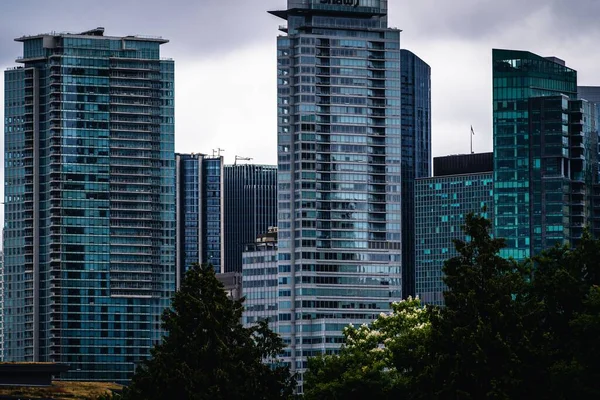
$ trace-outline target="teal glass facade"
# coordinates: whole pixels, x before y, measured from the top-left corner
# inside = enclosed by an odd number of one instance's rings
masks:
[[[343,339],[341,330],[349,324],[369,323],[381,313],[390,310],[390,303],[401,299],[401,106],[400,31],[387,26],[387,0],[365,0],[355,7],[345,4],[328,4],[321,1],[288,0],[288,10],[271,12],[287,21],[287,26],[281,28],[286,34],[277,39],[278,119],[278,272],[279,302],[278,330],[287,345],[283,358],[300,377],[300,393],[307,356],[337,352]]]
[[[492,54],[493,62],[493,109],[494,157],[495,235],[506,239],[507,247],[500,252],[504,256],[521,260],[532,255],[534,251],[534,238],[538,233],[530,216],[542,211],[532,201],[532,193],[535,179],[534,168],[539,160],[531,156],[532,140],[530,131],[529,108],[529,99],[533,97],[565,95],[574,100],[577,96],[577,73],[555,58],[544,58],[526,51],[502,50],[494,49]]]
[[[5,256],[4,329],[5,361],[67,362],[72,368],[64,379],[127,382],[137,362],[149,356],[149,350],[161,337],[160,316],[175,289],[174,62],[160,59],[160,46],[167,40],[136,37],[110,37],[101,28],[79,34],[53,34],[23,37],[17,40],[23,43],[22,66],[5,72],[5,230],[3,247]]]
[[[445,261],[457,255],[452,239],[466,240],[463,228],[466,215],[472,212],[477,213],[491,220],[494,218],[493,189],[493,173],[489,172],[483,172],[415,179],[415,212],[414,216],[415,244],[415,292],[425,304],[444,305],[443,293],[446,289],[443,279],[442,269]]]

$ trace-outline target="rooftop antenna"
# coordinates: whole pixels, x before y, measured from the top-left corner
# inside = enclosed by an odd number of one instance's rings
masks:
[[[234,165],[237,165],[237,161],[249,161],[253,160],[253,158],[240,156],[236,155],[235,154],[235,158]]]
[[[473,137],[475,134],[474,130],[472,125],[471,124],[470,139],[470,144],[471,154],[474,154],[473,149]]]
[[[212,153],[213,157],[219,157],[221,156],[221,152],[224,152],[225,150],[226,149],[218,148],[212,150],[213,154]]]

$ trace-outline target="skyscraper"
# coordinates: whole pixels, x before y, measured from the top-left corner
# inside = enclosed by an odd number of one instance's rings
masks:
[[[493,103],[494,159],[495,235],[506,239],[506,248],[501,251],[501,255],[521,260],[533,255],[534,238],[541,234],[532,222],[531,216],[542,211],[538,205],[533,204],[531,194],[535,191],[533,174],[540,165],[541,159],[531,154],[532,147],[536,144],[530,131],[529,112],[529,99],[533,97],[565,95],[575,100],[577,94],[577,72],[565,66],[564,62],[554,57],[546,58],[524,51],[494,49],[492,54],[493,62]]]
[[[596,114],[595,123],[598,131],[600,127],[600,104],[600,87],[596,86],[578,86],[578,95],[579,99],[585,99],[592,103],[593,103]],[[592,230],[594,237],[599,238],[600,236],[600,176],[597,174],[594,178],[595,183],[593,186],[592,207],[593,219]]]
[[[225,165],[224,170],[224,211],[225,272],[242,272],[242,255],[245,245],[253,242],[261,235],[267,233],[268,229],[277,225],[277,166],[243,164],[245,165]]]
[[[467,240],[462,228],[465,223],[465,217],[472,212],[493,220],[493,153],[485,153],[440,157],[434,159],[434,177],[415,179],[415,212],[413,220],[415,235],[415,271],[416,293],[425,304],[444,305],[443,293],[446,289],[443,279],[442,269],[445,261],[457,255],[452,239]]]
[[[104,28],[76,34],[43,34],[19,38],[25,52],[17,61],[23,65],[5,72],[5,146],[4,323],[5,361],[65,362],[71,365],[71,371],[65,378],[75,380],[106,380],[124,382],[131,376],[137,361],[148,357],[151,346],[161,339],[160,316],[175,289],[174,130],[174,62],[160,59],[160,46],[168,40],[138,36],[116,37],[104,36]]]
[[[177,282],[178,288],[184,275],[191,265],[196,264],[208,263],[213,265],[217,273],[223,272],[224,248],[224,211],[223,156],[208,157],[203,154],[177,154],[176,158],[177,244]]]
[[[598,132],[595,106],[585,100],[571,100],[566,95],[529,98],[530,154],[532,165],[530,173],[530,201],[532,213],[530,219],[532,233],[531,250],[533,255],[553,246],[568,243],[575,245],[582,236],[585,227],[592,227],[592,203],[593,185],[597,183],[598,167]]]
[[[302,372],[306,366],[306,357],[338,350],[342,340],[342,329],[350,323],[370,323],[380,312],[390,310],[390,303],[401,299],[401,130],[400,31],[387,26],[387,0],[365,0],[350,2],[319,0],[288,0],[288,10],[270,12],[288,22],[278,40],[278,199],[279,331],[287,345],[284,360],[290,364],[293,371]]]
[[[414,189],[415,179],[429,177],[431,172],[431,69],[425,62],[408,50],[401,50],[401,61],[402,147],[402,267],[402,292],[404,298],[415,295],[415,228],[414,224],[415,206],[415,194]]]
[[[245,244],[254,242],[257,236],[266,233],[269,227],[276,225],[276,196],[277,170],[276,166],[255,165],[224,165],[224,159],[220,156],[208,157],[202,154],[177,154],[177,266],[179,282],[186,270],[194,263],[211,263],[218,273],[231,272],[241,272],[243,248]]]

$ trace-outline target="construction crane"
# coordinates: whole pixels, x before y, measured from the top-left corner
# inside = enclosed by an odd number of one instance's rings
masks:
[[[249,157],[244,157],[236,155],[235,154],[235,158],[234,165],[237,165],[237,161],[250,161],[254,159]]]

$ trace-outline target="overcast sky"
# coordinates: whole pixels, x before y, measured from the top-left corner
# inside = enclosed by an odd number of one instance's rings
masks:
[[[0,11],[0,64],[3,68],[14,66],[14,59],[22,53],[21,45],[12,39],[19,36],[54,31],[83,31],[103,25],[107,35],[143,34],[161,36],[171,41],[162,47],[163,55],[176,60],[176,151],[210,153],[212,149],[223,148],[227,162],[233,162],[234,155],[252,157],[256,163],[276,163],[276,38],[282,20],[267,14],[267,10],[286,8],[286,0],[66,0],[54,1],[32,0],[2,0]],[[566,60],[569,66],[579,71],[579,85],[600,85],[598,64],[600,60],[596,47],[599,30],[600,1],[596,0],[390,0],[390,26],[402,29],[402,47],[411,50],[427,62],[432,69],[433,156],[468,152],[470,125],[475,129],[475,151],[491,151],[491,49],[495,47],[529,50],[544,56],[554,55]]]

